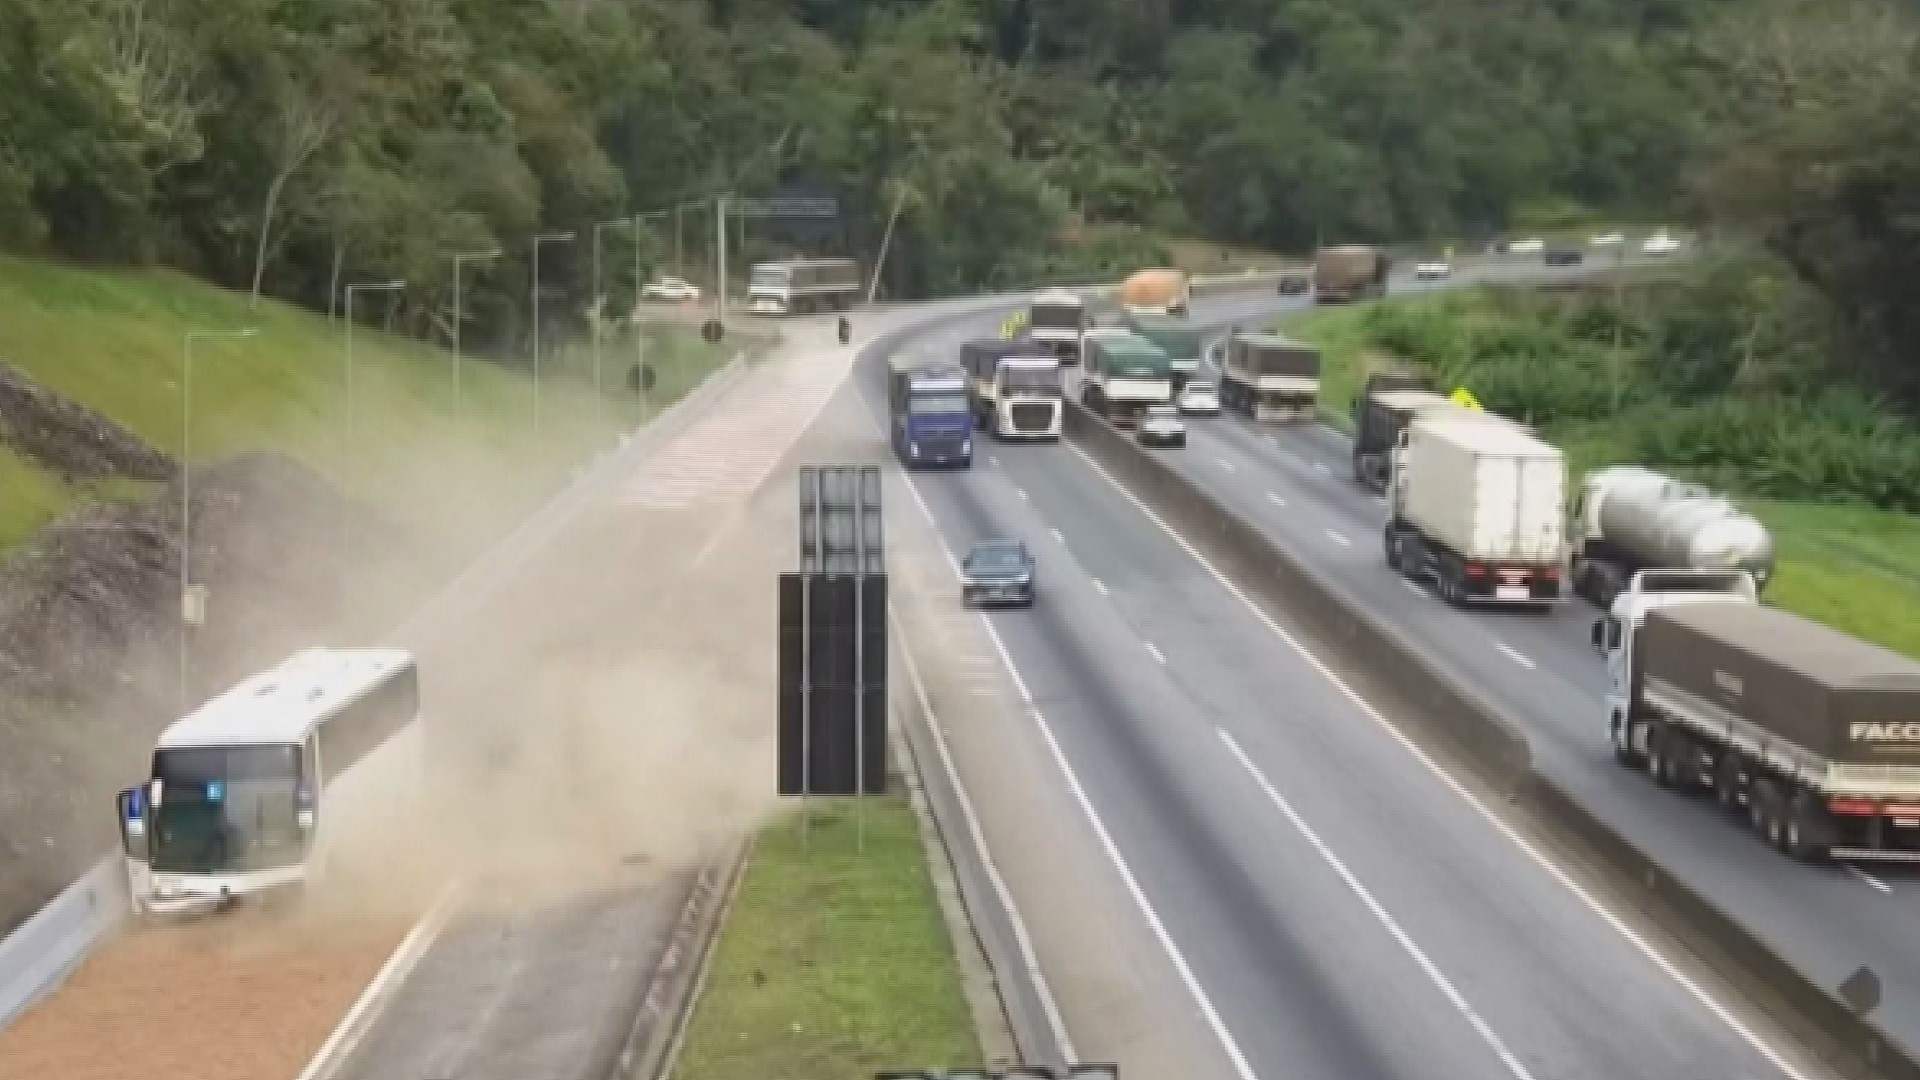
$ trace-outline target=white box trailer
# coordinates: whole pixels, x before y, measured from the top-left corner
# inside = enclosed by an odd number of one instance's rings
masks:
[[[1390,516],[1385,532],[1386,561],[1412,580],[1432,579],[1447,601],[1547,605],[1563,599],[1565,455],[1516,425],[1441,413],[1417,416],[1405,429],[1394,452],[1388,497]]]

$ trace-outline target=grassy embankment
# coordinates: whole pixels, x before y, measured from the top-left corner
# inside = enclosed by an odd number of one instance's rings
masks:
[[[662,331],[648,342],[648,356],[660,377],[645,401],[620,389],[633,345],[608,347],[606,406],[597,420],[577,348],[552,359],[542,397],[540,432],[534,432],[532,382],[520,368],[469,359],[462,367],[462,395],[455,406],[451,353],[361,327],[355,334],[355,418],[351,446],[343,438],[344,337],[324,316],[266,299],[250,311],[245,297],[166,271],[93,271],[0,256],[0,357],[43,385],[97,409],[171,455],[181,447],[182,343],[187,331],[256,327],[259,335],[248,339],[200,338],[194,348],[191,457],[200,462],[243,450],[268,449],[290,453],[365,499],[400,501],[413,495],[395,488],[401,475],[418,484],[405,458],[441,452],[481,476],[503,503],[523,502],[553,488],[570,464],[696,384],[723,354],[682,331]],[[102,490],[69,484],[31,460],[0,446],[0,553],[16,545],[53,518]],[[362,294],[355,307],[377,311],[381,296]]]
[[[799,817],[787,817],[767,827],[757,841],[673,1075],[675,1080],[735,1080],[742,1077],[785,1077],[797,1080],[868,1077],[883,1069],[977,1066],[982,1054],[960,985],[954,953],[926,867],[914,814],[903,797],[870,800],[865,810],[865,852],[858,850],[855,818],[850,803],[817,800],[810,834],[803,835]]]
[[[1739,497],[1738,501],[1773,529],[1779,554],[1779,570],[1767,593],[1769,601],[1860,637],[1920,657],[1920,622],[1911,613],[1920,610],[1920,516],[1864,506]],[[1322,410],[1329,422],[1349,427],[1351,404],[1369,364],[1383,364],[1390,354],[1379,346],[1379,327],[1368,306],[1317,310],[1288,320],[1284,327],[1291,335],[1320,344],[1323,350]],[[1672,463],[1646,459],[1631,448],[1631,424],[1601,420],[1544,424],[1547,434],[1567,450],[1573,476],[1601,464],[1634,462],[1662,469]],[[1428,308],[1428,314],[1460,313],[1465,320],[1500,318],[1500,312],[1490,304],[1445,308],[1439,305],[1463,303],[1455,296],[1447,300],[1407,300],[1388,303]],[[1549,363],[1560,354],[1550,349],[1534,362]]]

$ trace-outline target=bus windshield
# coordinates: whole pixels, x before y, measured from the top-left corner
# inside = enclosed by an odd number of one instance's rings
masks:
[[[1061,391],[1060,373],[1057,367],[1036,368],[1032,367],[1006,366],[1001,369],[1002,382],[1008,390],[1029,393],[1058,395]]]
[[[302,781],[299,746],[288,745],[160,749],[154,755],[154,777],[162,785],[153,813],[150,854],[154,871],[181,873],[237,872],[282,867],[299,863],[304,856],[304,841],[298,818],[298,789]]]
[[[947,415],[967,412],[970,406],[964,394],[943,392],[935,394],[913,395],[909,402],[909,412],[915,415]]]

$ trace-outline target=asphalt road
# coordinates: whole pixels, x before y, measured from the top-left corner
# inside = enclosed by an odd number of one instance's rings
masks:
[[[1034,609],[984,615],[1031,702],[1031,717],[1109,855],[1106,875],[1087,888],[1130,892],[1171,979],[1178,981],[1233,1072],[1241,1078],[1508,1077],[1762,1077],[1816,1075],[1787,1065],[1686,976],[1607,917],[1552,864],[1518,842],[1479,804],[1245,605],[1068,446],[987,444],[972,471],[912,473],[908,481],[947,545],[957,552],[983,536],[1024,536],[1038,551],[1041,600]],[[1232,319],[1273,305],[1272,297],[1198,305],[1197,319]],[[943,351],[990,328],[962,323],[915,342]],[[878,370],[870,363],[858,381],[871,413],[883,415]],[[1104,1047],[1081,1040],[1082,1059],[1102,1060]]]
[[[1400,626],[1439,663],[1506,713],[1527,737],[1535,767],[1673,873],[1715,902],[1818,983],[1833,988],[1864,964],[1880,974],[1885,998],[1876,1017],[1893,1037],[1920,1047],[1920,876],[1901,868],[1810,867],[1787,860],[1758,844],[1739,818],[1716,809],[1708,799],[1685,799],[1657,789],[1645,777],[1614,765],[1607,748],[1602,704],[1606,673],[1587,636],[1599,610],[1576,598],[1545,616],[1520,612],[1455,610],[1386,568],[1383,553],[1384,502],[1352,482],[1350,444],[1345,435],[1320,425],[1257,424],[1235,416],[1192,422],[1188,449],[1168,452],[1166,460],[1315,568],[1357,606]],[[1242,309],[1223,316],[1201,310],[1196,318],[1219,325],[1247,315]]]

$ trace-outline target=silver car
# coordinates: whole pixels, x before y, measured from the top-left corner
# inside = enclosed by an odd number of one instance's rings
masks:
[[[1136,441],[1143,446],[1160,446],[1185,447],[1187,439],[1186,426],[1173,405],[1151,405],[1146,411],[1136,432]]]

